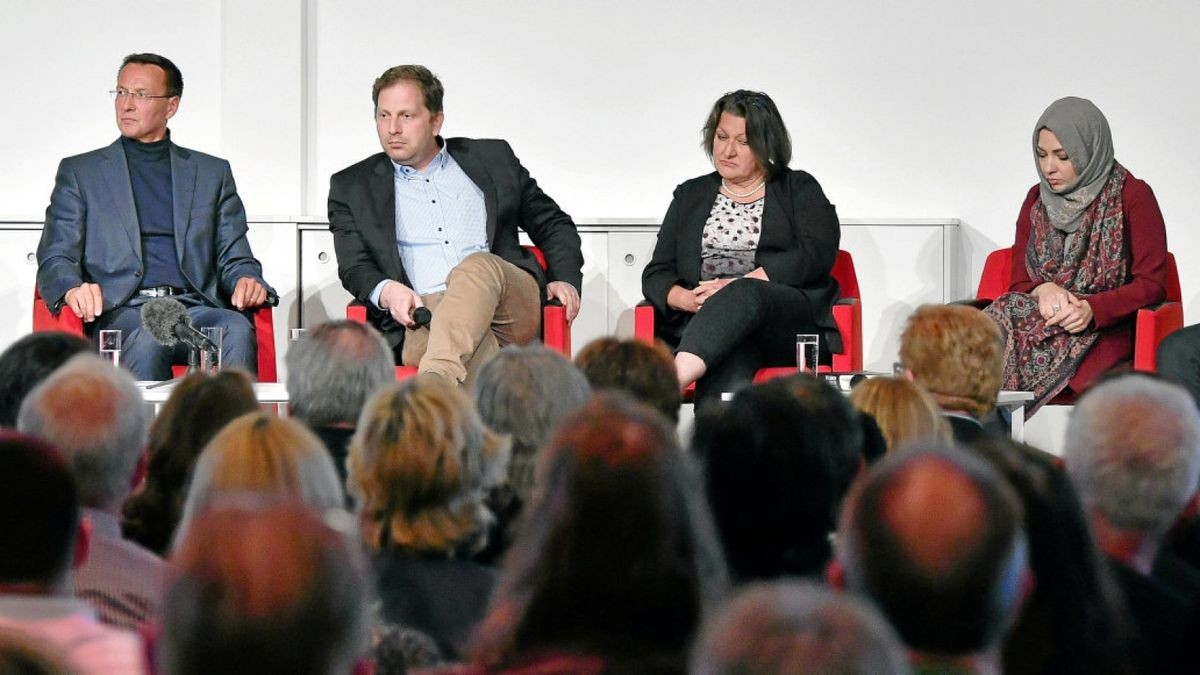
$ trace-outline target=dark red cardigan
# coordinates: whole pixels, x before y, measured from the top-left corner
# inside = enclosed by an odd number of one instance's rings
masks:
[[[1069,382],[1071,391],[1081,393],[1103,372],[1132,359],[1134,319],[1138,309],[1163,302],[1165,298],[1167,247],[1163,217],[1150,185],[1129,173],[1125,181],[1122,192],[1126,248],[1130,263],[1130,281],[1120,287],[1086,297],[1094,315],[1092,327],[1100,332],[1100,338],[1086,355]],[[1040,195],[1036,184],[1029,192],[1019,214],[1016,227],[1015,251],[1027,250],[1031,226],[1030,214]],[[1019,264],[1014,260],[1009,291],[1029,293],[1039,284],[1031,280],[1026,264]]]

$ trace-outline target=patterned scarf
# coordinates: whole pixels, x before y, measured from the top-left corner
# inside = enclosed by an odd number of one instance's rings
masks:
[[[1124,238],[1124,221],[1122,191],[1127,171],[1116,162],[1101,193],[1088,208],[1077,231],[1066,233],[1052,226],[1040,198],[1032,207],[1030,237],[1024,261],[1030,278],[1036,282],[1053,282],[1082,299],[1100,292],[1116,288],[1128,282],[1129,264]],[[1030,294],[1011,292],[1003,295],[984,311],[1000,325],[1005,344],[1004,389],[1034,392],[1035,399],[1030,406],[1029,415],[1065,388],[1083,358],[1099,337],[1097,332],[1089,329],[1072,335],[1058,325],[1048,327],[1038,311],[1038,301]]]

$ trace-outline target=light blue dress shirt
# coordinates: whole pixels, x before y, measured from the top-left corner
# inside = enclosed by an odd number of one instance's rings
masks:
[[[486,210],[482,190],[472,182],[443,146],[423,172],[394,162],[395,226],[398,251],[412,288],[420,295],[444,291],[449,272],[471,253],[490,250],[486,229]],[[371,302],[377,306],[385,281],[375,287],[370,296]]]

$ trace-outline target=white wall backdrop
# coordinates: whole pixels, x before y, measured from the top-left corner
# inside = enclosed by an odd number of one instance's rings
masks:
[[[697,142],[707,108],[720,93],[739,87],[763,89],[776,98],[793,135],[796,165],[816,175],[844,218],[962,218],[963,289],[972,288],[987,250],[1010,243],[1017,207],[1035,177],[1030,147],[1031,127],[1046,104],[1067,93],[1092,98],[1110,117],[1119,160],[1154,187],[1166,216],[1170,246],[1181,258],[1186,314],[1200,320],[1200,237],[1195,210],[1186,206],[1200,184],[1200,92],[1195,73],[1200,32],[1200,4],[1186,0],[1144,3],[1110,0],[1011,0],[1004,2],[845,0],[822,2],[779,1],[549,0],[402,2],[386,0],[0,0],[0,82],[8,97],[0,113],[0,215],[39,217],[45,207],[59,158],[106,144],[116,137],[108,96],[121,55],[133,51],[158,51],[174,59],[185,73],[185,96],[171,130],[177,143],[229,157],[251,216],[323,216],[329,174],[379,149],[371,120],[370,84],[386,66],[422,62],[440,75],[447,89],[445,134],[508,138],[543,187],[577,218],[661,217],[676,183],[709,169]],[[884,250],[853,252],[868,262]]]

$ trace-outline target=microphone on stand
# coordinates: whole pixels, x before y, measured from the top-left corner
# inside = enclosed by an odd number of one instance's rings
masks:
[[[171,298],[155,298],[142,305],[141,314],[142,325],[156,341],[165,346],[173,346],[181,342],[196,350],[216,352],[217,348],[215,343],[192,325],[191,317],[187,315],[185,305]]]

